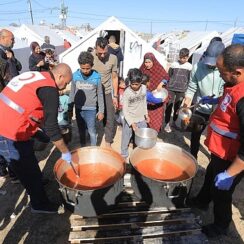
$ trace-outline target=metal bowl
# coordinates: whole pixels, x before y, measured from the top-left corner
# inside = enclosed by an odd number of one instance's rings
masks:
[[[157,131],[151,128],[139,128],[135,130],[135,143],[138,147],[146,149],[148,148],[152,148],[156,143],[157,142],[157,138],[158,134]]]
[[[154,97],[156,98],[160,98],[164,101],[166,98],[167,100],[168,94],[168,93],[167,89],[163,88],[162,89],[158,91],[159,90],[156,90],[152,92]]]

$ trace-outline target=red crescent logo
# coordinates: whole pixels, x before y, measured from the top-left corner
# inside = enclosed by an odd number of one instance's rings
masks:
[[[24,78],[19,78],[20,81],[23,81],[31,79],[35,77],[35,74],[34,73],[30,73],[30,77]]]

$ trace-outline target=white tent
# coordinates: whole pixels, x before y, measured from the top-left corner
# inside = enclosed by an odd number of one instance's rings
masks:
[[[20,27],[16,28],[10,28],[8,27],[6,28],[12,31],[15,37],[15,44],[13,49],[16,57],[21,63],[22,65],[22,71],[20,72],[28,71],[29,69],[29,65],[28,63],[29,57],[31,53],[30,46],[31,42],[35,41],[42,45],[44,41],[44,36],[48,36],[50,37],[50,41],[55,47],[55,52],[57,55],[64,51],[63,42],[63,38],[56,33],[54,29],[52,29],[48,26],[36,25],[28,25],[22,24]]]
[[[78,36],[67,30],[63,30],[55,29],[55,31],[63,40],[66,39],[69,43],[70,41],[71,45],[75,45],[81,38]]]
[[[115,35],[118,42],[123,52],[124,56],[124,60],[121,66],[121,71],[120,75],[126,76],[129,69],[132,68],[139,68],[143,61],[144,54],[148,52],[152,52],[160,63],[166,68],[166,63],[165,56],[156,51],[153,47],[142,39],[135,33],[122,23],[116,18],[112,16],[99,26],[82,38],[78,43],[59,55],[59,61],[69,64],[72,70],[75,71],[79,67],[77,59],[81,51],[86,51],[88,47],[94,47],[97,37],[102,36],[106,36]]]
[[[244,28],[238,27],[240,28],[231,28],[224,32],[220,35],[217,35],[221,37],[223,42],[226,47],[231,44],[232,39],[234,34],[237,33],[244,33]],[[197,63],[209,44],[209,42],[207,43],[204,44],[206,45],[202,45],[201,48],[198,49],[194,52],[193,57],[192,63],[194,64]]]
[[[194,53],[196,49],[209,43],[209,42],[213,37],[218,36],[219,36],[218,32],[214,31],[211,32],[188,32],[184,34],[186,35],[180,38],[179,38],[173,42],[170,48],[170,53],[168,54],[174,57],[172,58],[171,56],[171,61],[175,61],[175,59],[178,59],[178,54],[180,49],[184,48],[188,48],[190,52],[190,56]]]

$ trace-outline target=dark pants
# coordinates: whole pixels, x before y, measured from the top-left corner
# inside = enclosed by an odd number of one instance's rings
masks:
[[[109,94],[105,94],[105,110],[104,125],[105,141],[108,143],[112,143],[115,135],[115,110],[113,104],[112,98],[112,94],[110,92]]]
[[[14,172],[22,184],[25,188],[30,197],[31,204],[34,209],[39,209],[49,202],[44,189],[42,182],[42,174],[38,164],[38,162],[35,156],[32,143],[30,140],[26,141],[14,141],[4,137],[0,136],[0,155],[4,157],[8,164],[10,169]]]
[[[169,101],[166,107],[165,114],[165,122],[166,124],[169,123],[171,117],[172,109],[174,106],[173,121],[176,121],[178,115],[177,113],[179,109],[185,94],[184,92],[169,91],[170,100]]]
[[[206,124],[204,126],[203,124],[202,130],[196,132],[192,132],[191,134],[191,138],[190,151],[192,155],[196,158],[197,158],[198,150],[199,152],[200,142],[200,138],[202,133],[205,129],[206,128]],[[201,113],[197,111],[195,111],[195,114],[199,115],[203,117],[204,117],[205,121],[207,122],[209,119],[210,115]]]
[[[227,190],[219,190],[215,186],[214,180],[217,174],[224,171],[229,167],[232,162],[224,160],[212,154],[211,156],[211,160],[206,170],[205,178],[204,183],[198,195],[197,194],[197,199],[202,203],[208,205],[212,200],[214,204],[214,223],[219,226],[223,228],[227,228],[232,220],[232,195],[234,191],[236,186],[242,178],[244,174],[244,171],[236,176],[230,190],[226,191]]]

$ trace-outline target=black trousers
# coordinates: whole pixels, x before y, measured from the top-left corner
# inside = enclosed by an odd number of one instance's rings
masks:
[[[232,195],[234,191],[236,186],[240,181],[244,175],[244,171],[236,176],[230,190],[220,190],[215,187],[215,183],[214,181],[217,174],[224,171],[229,167],[232,162],[224,160],[212,154],[211,156],[211,160],[206,170],[205,178],[204,183],[198,195],[197,194],[197,199],[202,203],[208,205],[212,200],[214,204],[214,223],[219,226],[223,228],[227,228],[232,220]]]
[[[190,151],[192,155],[196,158],[197,158],[198,150],[199,152],[200,142],[200,138],[203,131],[205,130],[206,126],[205,124],[202,128],[202,130],[196,132],[192,132],[191,134],[191,138]],[[210,115],[201,113],[202,112],[195,111],[195,114],[199,115],[205,118],[206,122],[209,120]]]
[[[184,96],[185,93],[183,92],[169,91],[170,100],[169,101],[167,104],[165,112],[165,124],[169,123],[171,116],[173,106],[174,107],[173,120],[173,121],[177,121],[176,120],[178,116],[178,114],[177,113],[183,100]]]

